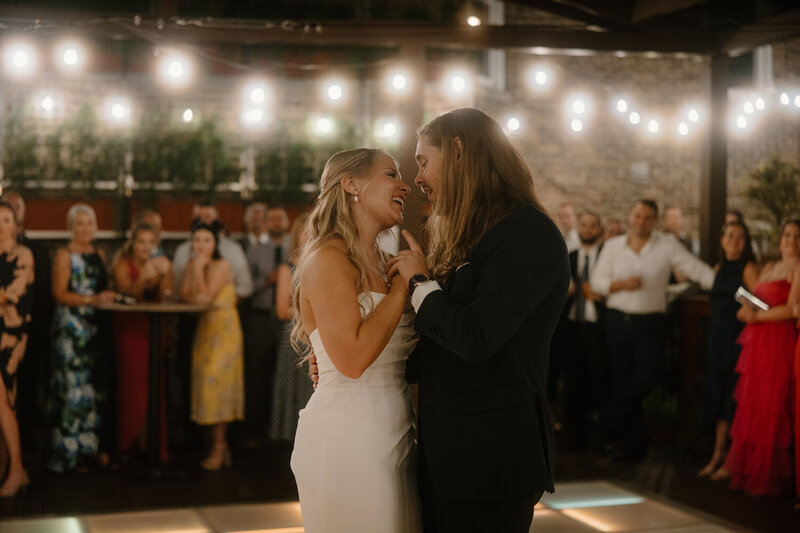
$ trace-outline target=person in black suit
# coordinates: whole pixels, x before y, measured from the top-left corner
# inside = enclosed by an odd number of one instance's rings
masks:
[[[409,232],[403,232],[412,249],[400,252],[386,267],[392,283],[408,283],[416,313],[415,328],[422,335],[409,363],[409,379],[419,380],[419,469],[425,533],[458,531],[529,532],[534,506],[544,491],[553,492],[553,440],[547,402],[546,381],[550,340],[567,296],[569,273],[566,245],[556,225],[544,211],[534,192],[532,174],[521,156],[512,146],[497,123],[479,110],[464,108],[441,115],[420,130],[416,154],[419,170],[415,180],[434,208],[428,223],[432,243],[427,259]]]
[[[578,219],[579,248],[569,254],[571,281],[568,299],[564,309],[567,349],[565,353],[565,385],[564,390],[566,447],[573,450],[584,449],[589,443],[590,423],[598,418],[599,411],[608,399],[607,385],[610,381],[610,368],[604,357],[603,315],[604,311],[603,297],[592,290],[590,283],[590,275],[596,263],[602,244],[600,240],[603,230],[600,217],[595,213],[585,210]]]

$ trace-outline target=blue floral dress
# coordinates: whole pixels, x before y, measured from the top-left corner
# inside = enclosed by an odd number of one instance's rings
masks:
[[[51,353],[51,374],[49,390],[50,397],[48,410],[50,447],[50,456],[47,463],[49,469],[58,472],[75,470],[80,456],[95,456],[99,450],[99,430],[103,422],[101,414],[106,397],[103,380],[98,378],[103,374],[102,367],[98,322],[100,313],[96,308],[89,306],[74,307],[56,304],[53,331],[54,344]],[[68,290],[83,295],[92,295],[105,290],[108,284],[108,275],[103,261],[97,253],[83,254],[70,252],[70,274]]]

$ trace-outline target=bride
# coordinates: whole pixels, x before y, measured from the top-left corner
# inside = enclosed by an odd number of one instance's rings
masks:
[[[415,432],[410,394],[405,379],[405,360],[416,344],[410,309],[406,308],[408,289],[403,283],[388,284],[384,276],[385,257],[375,244],[378,233],[402,222],[405,200],[410,188],[402,180],[394,159],[380,149],[357,149],[337,153],[328,160],[321,179],[321,192],[308,223],[308,239],[294,276],[295,327],[292,341],[314,350],[319,370],[319,385],[300,416],[291,463],[297,483],[305,530],[310,533],[411,532],[421,531],[416,479]]]

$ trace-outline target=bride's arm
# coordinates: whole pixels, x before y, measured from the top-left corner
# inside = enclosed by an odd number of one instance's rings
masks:
[[[402,314],[407,297],[407,290],[402,283],[395,283],[389,292],[368,316],[362,321],[356,287],[357,271],[343,251],[330,247],[323,247],[309,256],[303,268],[301,298],[308,302],[321,338],[327,352],[337,370],[347,377],[357,379],[375,361],[386,346],[397,325]],[[308,317],[302,317],[305,324],[309,324]],[[312,331],[306,326],[307,333]]]

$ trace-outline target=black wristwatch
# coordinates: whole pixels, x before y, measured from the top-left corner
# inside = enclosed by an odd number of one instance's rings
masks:
[[[412,276],[409,280],[409,295],[412,295],[415,289],[420,285],[431,280],[426,274],[418,273]]]

